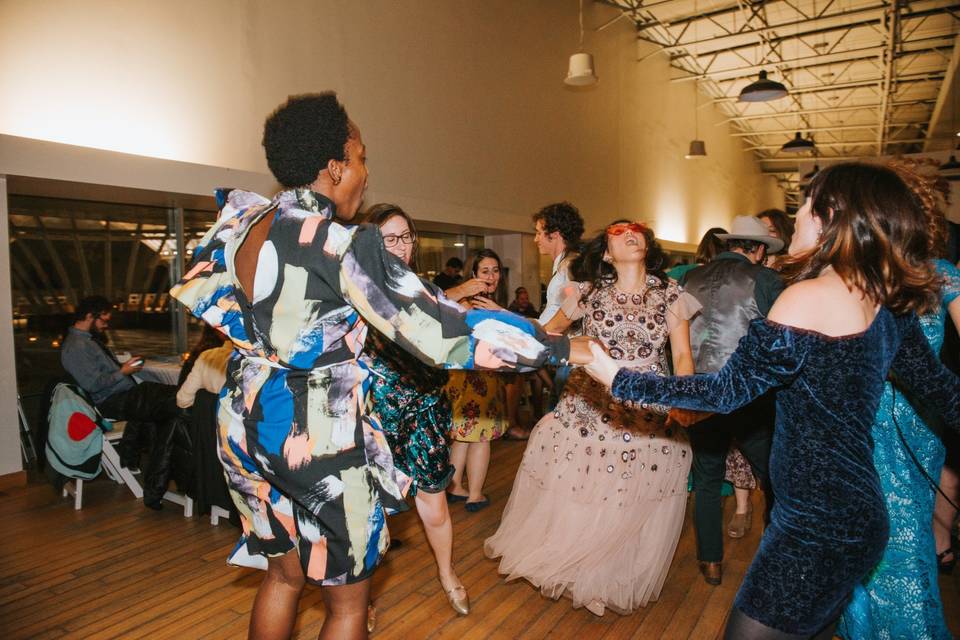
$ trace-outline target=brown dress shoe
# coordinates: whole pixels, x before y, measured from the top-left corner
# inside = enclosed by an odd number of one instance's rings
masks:
[[[705,562],[701,561],[699,564],[700,571],[703,575],[706,582],[711,585],[720,585],[722,580],[722,564],[719,562]]]

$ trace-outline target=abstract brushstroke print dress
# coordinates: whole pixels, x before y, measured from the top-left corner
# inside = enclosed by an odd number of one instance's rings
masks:
[[[220,452],[234,501],[241,515],[243,535],[232,559],[281,555],[296,548],[308,581],[326,585],[346,584],[370,577],[388,546],[385,514],[403,508],[410,479],[395,468],[381,429],[365,415],[363,403],[369,372],[358,359],[366,337],[368,322],[388,338],[426,363],[451,368],[510,369],[566,360],[568,341],[547,336],[535,325],[513,314],[465,310],[441,297],[384,248],[378,228],[369,226],[346,227],[333,221],[334,204],[324,196],[305,189],[283,191],[271,200],[250,192],[232,190],[218,221],[198,246],[187,275],[171,292],[197,316],[226,333],[238,348],[229,365],[218,416]],[[259,253],[254,289],[249,296],[238,286],[233,260],[250,227],[268,215],[273,217],[269,233]]]

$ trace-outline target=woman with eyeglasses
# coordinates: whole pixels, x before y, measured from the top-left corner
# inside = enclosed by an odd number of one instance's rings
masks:
[[[453,474],[446,438],[451,424],[450,402],[443,389],[449,377],[446,370],[427,367],[388,340],[375,329],[368,336],[363,360],[374,374],[370,379],[370,410],[379,419],[397,467],[413,481],[408,495],[414,496],[417,510],[436,560],[441,586],[452,608],[461,615],[469,614],[469,600],[465,589],[454,571],[452,561],[452,523],[444,494]],[[372,206],[367,213],[367,222],[379,227],[387,251],[416,271],[417,234],[414,222],[406,212],[396,205],[382,203]]]
[[[686,484],[692,456],[685,432],[667,424],[667,406],[620,403],[581,369],[573,369],[554,412],[542,418],[532,432],[498,531],[485,541],[485,553],[492,558],[501,557],[499,570],[508,579],[525,578],[550,598],[571,597],[575,608],[583,606],[598,616],[608,609],[624,615],[658,597],[680,536],[687,497]],[[599,340],[617,361],[659,376],[668,372],[667,347],[669,343],[675,373],[693,374],[688,320],[701,306],[661,271],[666,258],[651,229],[636,222],[618,221],[587,243],[570,268],[574,281],[566,286],[563,305],[547,330],[563,330],[573,321],[582,317],[584,334]]]

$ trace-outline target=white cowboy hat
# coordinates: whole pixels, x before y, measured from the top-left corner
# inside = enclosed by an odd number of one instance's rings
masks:
[[[750,216],[736,216],[733,220],[730,233],[718,234],[715,237],[723,241],[732,240],[748,240],[762,243],[766,245],[769,253],[775,253],[785,247],[782,239],[772,236],[766,226],[757,218]]]

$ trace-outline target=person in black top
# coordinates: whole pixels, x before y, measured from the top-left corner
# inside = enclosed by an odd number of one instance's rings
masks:
[[[530,318],[539,318],[540,313],[534,306],[530,300],[529,294],[525,287],[520,286],[515,289],[515,299],[508,305],[508,310],[523,316]]]
[[[451,257],[446,263],[444,270],[436,275],[432,282],[443,290],[449,289],[458,284],[462,281],[461,273],[464,266],[462,260],[456,257]]]

